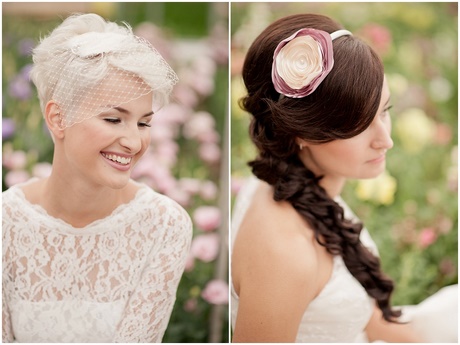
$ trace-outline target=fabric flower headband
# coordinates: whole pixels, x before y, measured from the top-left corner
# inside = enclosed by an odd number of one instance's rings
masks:
[[[328,75],[334,65],[332,41],[335,39],[344,35],[353,35],[348,30],[339,30],[330,34],[325,31],[307,28],[299,30],[292,35],[280,42],[274,52],[272,71],[272,81],[277,92],[280,93],[280,98],[284,96],[295,98],[302,98],[312,93]]]

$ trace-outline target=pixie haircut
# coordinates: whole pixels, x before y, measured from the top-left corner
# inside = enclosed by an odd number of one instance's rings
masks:
[[[174,84],[178,81],[177,75],[159,53],[145,40],[134,35],[130,26],[126,23],[122,26],[112,22],[108,22],[96,14],[75,14],[66,19],[37,45],[33,52],[33,67],[31,73],[31,79],[37,88],[41,109],[44,115],[47,102],[54,100],[63,116],[63,125],[67,127],[142,96],[151,93],[153,98],[153,106],[156,111],[167,103]]]

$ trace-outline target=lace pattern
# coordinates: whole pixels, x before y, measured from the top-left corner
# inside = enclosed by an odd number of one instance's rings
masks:
[[[3,193],[3,324],[2,331],[3,341],[42,342],[160,342],[168,323],[175,299],[176,290],[184,269],[186,259],[191,242],[192,228],[190,217],[178,204],[145,186],[141,187],[132,201],[117,208],[111,216],[77,229],[58,219],[51,217],[40,207],[29,203],[19,187],[15,186]]]

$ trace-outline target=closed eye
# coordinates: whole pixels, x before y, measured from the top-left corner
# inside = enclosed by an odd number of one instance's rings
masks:
[[[137,126],[142,127],[151,127],[151,124],[149,123],[144,123],[142,122],[137,124],[139,125]]]
[[[382,116],[386,116],[388,115],[390,110],[393,106],[391,105],[384,109],[383,113],[382,111]]]
[[[115,124],[119,123],[122,121],[118,118],[104,118],[104,121]]]

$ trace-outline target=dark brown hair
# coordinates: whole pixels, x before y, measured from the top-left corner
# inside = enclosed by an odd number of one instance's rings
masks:
[[[242,75],[248,93],[241,101],[241,107],[252,115],[250,130],[251,138],[259,152],[258,157],[249,163],[254,174],[274,187],[274,199],[278,201],[285,200],[291,203],[300,215],[307,220],[314,231],[316,240],[334,255],[341,255],[349,271],[361,284],[370,296],[374,298],[387,321],[394,321],[401,313],[390,307],[390,296],[394,288],[393,282],[382,272],[380,262],[361,242],[359,236],[364,226],[360,223],[354,223],[344,218],[344,210],[325,191],[318,183],[322,176],[316,176],[300,161],[296,138],[301,138],[309,142],[323,143],[338,139],[350,138],[362,132],[371,124],[379,106],[384,76],[382,63],[374,51],[366,44],[354,36],[343,36],[333,41],[334,66],[329,74],[313,93],[303,98],[281,98],[274,88],[271,78],[271,71],[274,51],[279,42],[302,28],[314,28],[330,33],[343,28],[328,17],[311,14],[300,14],[282,18],[271,24],[256,38],[246,55]]]

